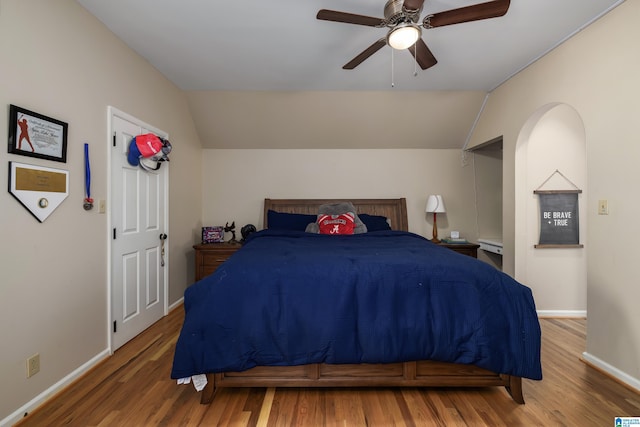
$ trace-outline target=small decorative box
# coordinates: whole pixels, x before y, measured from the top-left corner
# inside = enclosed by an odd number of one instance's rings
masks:
[[[224,228],[221,226],[213,226],[211,227],[202,227],[202,243],[215,243],[224,242]]]

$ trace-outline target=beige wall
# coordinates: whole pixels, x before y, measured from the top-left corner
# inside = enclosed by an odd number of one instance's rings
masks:
[[[515,146],[520,131],[530,116],[540,108],[551,103],[562,102],[574,108],[583,121],[586,136],[588,203],[586,207],[587,223],[587,297],[588,319],[587,358],[640,389],[640,312],[637,306],[640,296],[637,275],[637,241],[640,236],[638,217],[640,210],[637,194],[637,184],[640,180],[638,132],[640,57],[637,47],[640,31],[635,18],[640,15],[640,1],[627,1],[513,78],[492,93],[472,138],[471,146],[504,134],[504,222],[505,254],[513,254],[515,225],[513,210],[515,181]],[[610,215],[597,215],[597,200],[609,200]],[[513,272],[514,258],[505,256],[505,263]]]
[[[60,163],[5,153],[0,164],[3,189],[7,189],[8,160],[69,170],[70,196],[41,224],[6,191],[0,193],[0,272],[0,420],[4,419],[107,349],[107,303],[108,215],[83,211],[84,185],[83,143],[88,142],[90,146],[93,197],[107,199],[107,106],[111,105],[169,133],[174,147],[170,167],[169,303],[179,300],[185,288],[194,278],[189,251],[200,226],[201,201],[200,145],[189,114],[184,94],[127,47],[74,1],[21,0],[1,2],[0,13],[0,102],[3,112],[0,122],[0,135],[6,138],[9,104],[14,104],[69,123],[67,163]],[[41,354],[41,372],[26,380],[26,359],[36,353]]]
[[[187,93],[190,108],[204,147],[214,149],[303,149],[345,149],[430,148],[444,149],[460,147],[467,137],[476,119],[486,93],[481,91],[379,91],[191,91]]]
[[[245,223],[252,223],[261,229],[263,198],[384,198],[407,197],[409,230],[431,239],[432,229],[432,215],[424,213],[428,194],[442,194],[448,213],[438,216],[438,235],[443,238],[452,229],[459,230],[462,236],[475,239],[477,234],[476,227],[473,189],[473,168],[462,165],[460,150],[387,149],[383,150],[243,150],[209,149],[203,151],[203,222],[207,225],[222,225],[235,220],[238,231]]]

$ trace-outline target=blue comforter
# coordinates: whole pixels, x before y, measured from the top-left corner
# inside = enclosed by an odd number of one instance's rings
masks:
[[[171,378],[181,378],[203,373],[242,371],[258,365],[295,365],[311,363],[382,363],[417,360],[432,360],[470,364],[496,372],[541,380],[540,347],[541,334],[531,290],[488,264],[436,245],[416,234],[396,231],[383,231],[347,236],[324,235],[290,231],[264,230],[253,234],[246,244],[211,275],[190,286],[184,293],[185,321],[176,346]]]

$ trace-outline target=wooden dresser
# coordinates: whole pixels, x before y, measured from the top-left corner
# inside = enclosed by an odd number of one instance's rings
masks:
[[[221,243],[197,244],[192,247],[195,249],[195,280],[197,281],[212,273],[226,260],[242,246],[238,243],[229,243],[225,242]]]
[[[462,254],[470,256],[477,258],[477,250],[480,246],[479,244],[469,243],[453,243],[449,244],[447,243],[441,242],[437,245],[448,248]]]

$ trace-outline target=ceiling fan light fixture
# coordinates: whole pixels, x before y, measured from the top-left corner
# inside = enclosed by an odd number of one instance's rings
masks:
[[[401,23],[390,31],[387,36],[387,43],[393,48],[399,50],[404,50],[414,45],[421,35],[421,29],[412,23]]]

